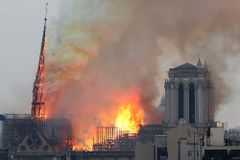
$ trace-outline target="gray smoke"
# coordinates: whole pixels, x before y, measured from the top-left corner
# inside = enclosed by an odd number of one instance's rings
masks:
[[[161,123],[163,115],[156,108],[164,91],[164,80],[167,76],[166,72],[168,68],[187,62],[196,63],[199,56],[207,63],[216,87],[216,112],[227,108],[231,108],[231,112],[238,113],[239,84],[237,76],[239,65],[239,48],[240,34],[239,30],[240,2],[236,1],[214,0],[210,1],[206,0],[199,1],[185,0],[181,1],[173,0],[130,0],[80,0],[68,2],[62,14],[53,26],[49,33],[48,74],[48,90],[51,95],[50,102],[57,113],[69,112],[74,111],[77,116],[73,116],[74,121],[78,122],[78,127],[83,129],[82,134],[86,134],[95,126],[109,123],[105,118],[106,112],[114,110],[115,100],[118,95],[136,90],[140,93],[143,107],[145,111],[145,122],[150,123]],[[217,114],[218,120],[228,120],[231,126],[237,125],[238,115],[229,115],[227,111]]]

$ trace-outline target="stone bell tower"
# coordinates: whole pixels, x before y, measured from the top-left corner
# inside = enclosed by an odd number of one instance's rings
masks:
[[[174,68],[170,68],[168,74],[169,79],[165,80],[165,89],[166,111],[166,122],[169,126],[173,126],[177,125],[182,122],[188,123],[197,127],[202,127],[207,126],[214,121],[214,101],[213,94],[214,86],[213,82],[210,78],[210,74],[205,63],[204,67],[201,62],[200,57],[196,66],[195,65],[188,63],[178,66]]]

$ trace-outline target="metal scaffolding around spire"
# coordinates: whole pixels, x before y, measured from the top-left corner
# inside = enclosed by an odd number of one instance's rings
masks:
[[[45,103],[44,85],[45,77],[45,47],[46,33],[47,17],[48,3],[46,3],[46,11],[44,21],[44,26],[42,38],[40,53],[39,60],[38,69],[36,74],[36,78],[34,82],[32,100],[32,108],[31,115],[32,113],[32,118],[36,119],[40,119],[45,117],[46,113],[45,112],[46,108]]]

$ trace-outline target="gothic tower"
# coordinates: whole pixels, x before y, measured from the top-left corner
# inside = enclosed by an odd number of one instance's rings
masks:
[[[214,90],[213,82],[210,78],[210,74],[207,68],[207,64],[203,66],[199,58],[197,65],[186,63],[177,67],[169,69],[168,75],[169,79],[165,80],[165,89],[166,111],[166,123],[170,126],[174,126],[181,122],[184,122],[198,127],[202,127],[206,126],[210,124],[214,121],[214,110],[213,88]]]

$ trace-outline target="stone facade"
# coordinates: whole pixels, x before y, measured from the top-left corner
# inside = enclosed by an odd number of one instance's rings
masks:
[[[29,160],[27,159],[36,160],[52,160],[53,157],[60,156],[64,155],[69,152],[69,147],[66,143],[67,141],[72,139],[72,127],[70,121],[65,119],[56,119],[36,120],[32,119],[30,115],[6,115],[6,119],[3,122],[2,130],[3,134],[2,139],[2,148],[7,150],[9,155],[10,155],[10,159],[23,160]]]
[[[213,94],[214,86],[213,82],[210,78],[210,74],[205,64],[203,67],[199,58],[198,64],[196,66],[192,64],[186,63],[174,68],[170,68],[168,74],[169,79],[165,80],[165,87],[166,119],[166,123],[170,126],[175,126],[181,122],[191,124],[198,127],[203,127],[208,125],[213,122],[214,118],[214,98]]]
[[[197,133],[197,129],[187,124],[182,124],[184,125],[179,125],[176,127],[172,128],[168,130],[167,139],[167,144],[168,160],[200,160],[201,155],[200,150],[200,141],[199,143],[200,138]]]

